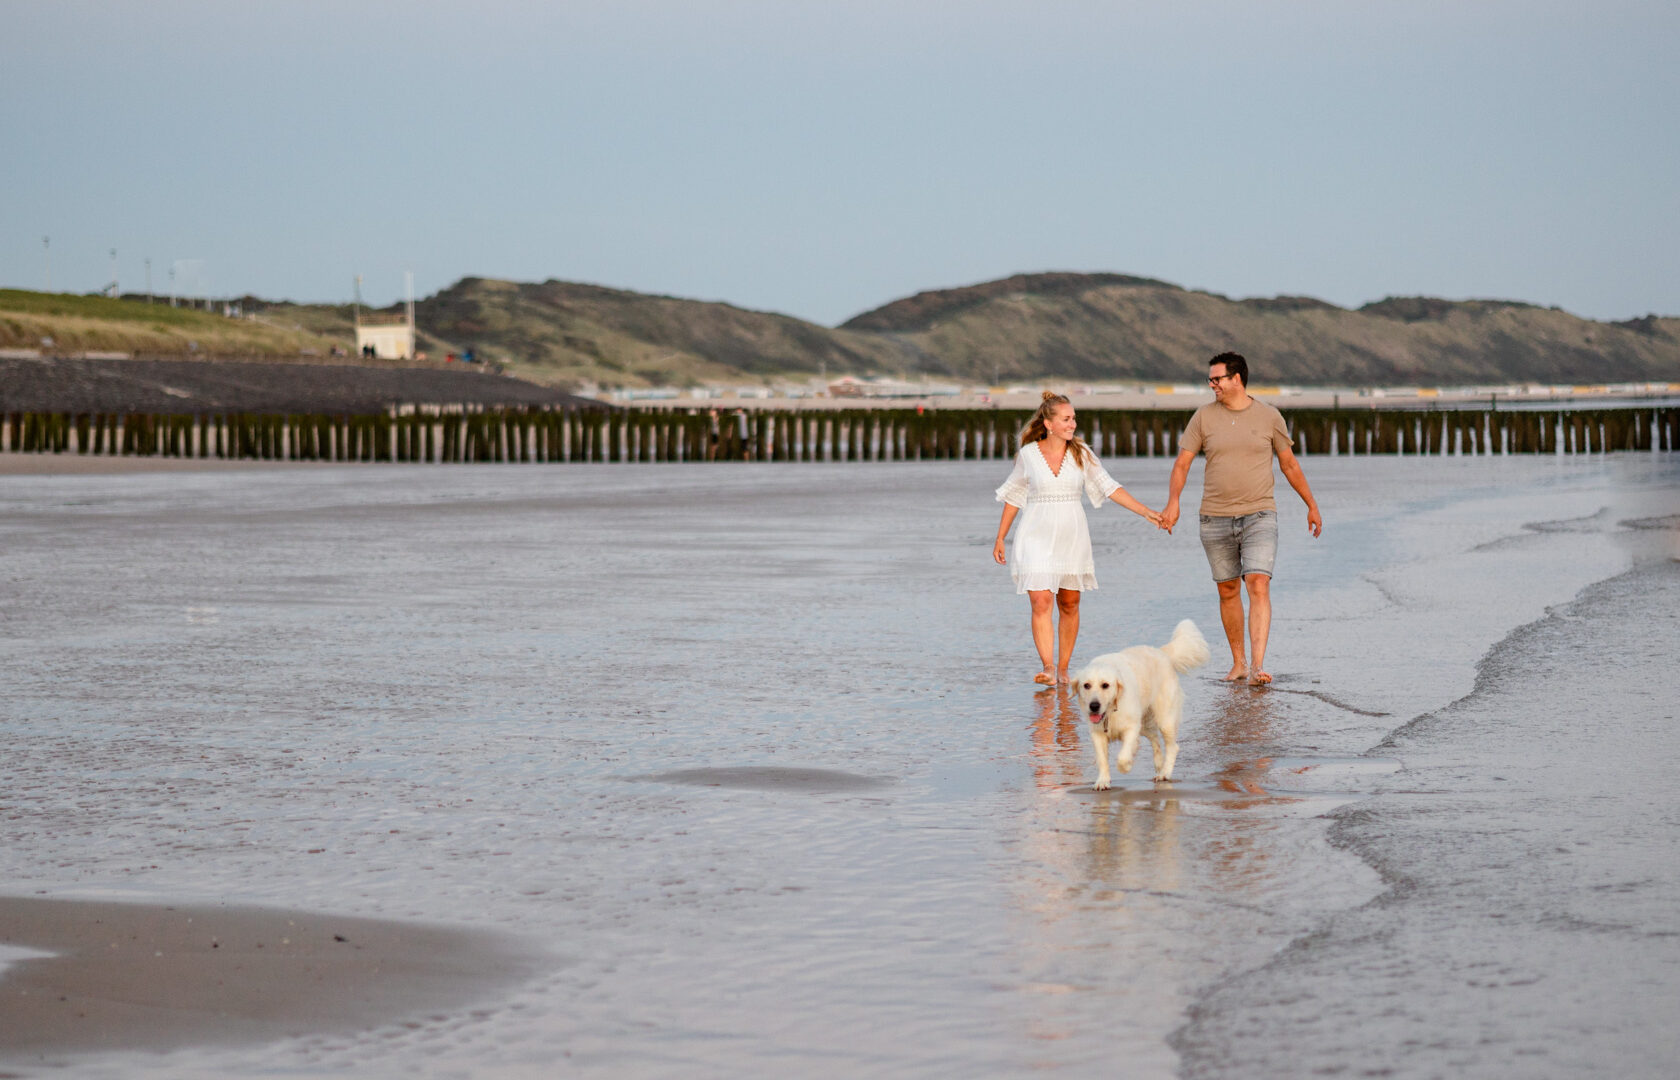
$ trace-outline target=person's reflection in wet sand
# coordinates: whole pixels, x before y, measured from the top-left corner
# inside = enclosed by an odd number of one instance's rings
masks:
[[[1271,694],[1236,686],[1229,692],[1216,695],[1212,712],[1202,729],[1214,754],[1211,777],[1222,791],[1256,797],[1223,803],[1231,810],[1246,810],[1274,801],[1269,788],[1276,747],[1275,699]],[[1238,895],[1264,886],[1273,872],[1269,857],[1275,824],[1266,814],[1254,817],[1238,814],[1227,817],[1225,828],[1209,836],[1201,855],[1215,878]]]
[[[1087,745],[1074,702],[1064,685],[1035,693],[1037,712],[1031,726],[1031,752],[1035,781],[1040,788],[1057,788],[1079,783],[1084,777],[1085,758],[1078,752]]]
[[[1218,695],[1212,706],[1213,712],[1201,726],[1207,743],[1214,751],[1213,779],[1225,790],[1260,795],[1268,794],[1260,784],[1270,767],[1274,746],[1273,698],[1266,693],[1239,687]]]

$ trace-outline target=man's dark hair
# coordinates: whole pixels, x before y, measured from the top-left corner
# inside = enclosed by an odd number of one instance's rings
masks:
[[[1245,358],[1240,354],[1233,352],[1224,352],[1212,358],[1209,362],[1210,367],[1216,364],[1225,364],[1227,374],[1233,374],[1237,376],[1244,387],[1248,385],[1248,366]]]

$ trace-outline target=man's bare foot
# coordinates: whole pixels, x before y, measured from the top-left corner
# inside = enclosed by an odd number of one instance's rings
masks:
[[[1050,669],[1046,669],[1036,674],[1033,678],[1033,682],[1037,684],[1048,686],[1052,686],[1056,684],[1056,677]]]
[[[1057,672],[1055,677],[1057,685],[1071,685],[1071,679],[1067,671],[1063,670]]]
[[[1242,681],[1247,675],[1247,668],[1245,663],[1234,663],[1232,669],[1220,680],[1226,682],[1233,682]]]
[[[1256,670],[1250,674],[1248,681],[1250,685],[1259,686],[1264,686],[1272,683],[1273,678],[1270,674],[1260,670]]]

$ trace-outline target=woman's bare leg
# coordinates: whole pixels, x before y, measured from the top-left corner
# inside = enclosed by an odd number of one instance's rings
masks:
[[[1035,682],[1045,685],[1052,685],[1055,680],[1053,662],[1054,627],[1052,619],[1053,599],[1049,590],[1030,590],[1028,594],[1031,605],[1031,626],[1033,641],[1041,660],[1041,672],[1033,678]]]
[[[1079,608],[1081,593],[1076,590],[1060,589],[1056,598],[1060,614],[1058,627],[1059,655],[1056,676],[1058,682],[1067,682],[1069,665],[1078,633],[1080,618]]]

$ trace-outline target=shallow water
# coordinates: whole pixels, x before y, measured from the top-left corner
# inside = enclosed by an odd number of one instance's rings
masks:
[[[1299,1031],[1251,1023],[1250,979],[1277,977],[1308,937],[1370,910],[1396,878],[1384,845],[1427,831],[1402,792],[1463,787],[1493,768],[1484,745],[1432,743],[1421,719],[1511,697],[1517,730],[1545,707],[1486,677],[1488,651],[1590,585],[1624,574],[1664,531],[1622,524],[1680,513],[1680,466],[1661,455],[1602,459],[1306,459],[1328,526],[1315,542],[1286,490],[1268,692],[1222,686],[1214,593],[1193,530],[1168,538],[1114,508],[1091,515],[1101,589],[1085,597],[1081,655],[1163,639],[1187,616],[1215,640],[1215,664],[1190,677],[1177,785],[1159,790],[1137,771],[1100,795],[1081,722],[1063,697],[1033,690],[1025,605],[990,559],[997,463],[300,469],[253,473],[0,479],[0,647],[5,657],[0,877],[14,893],[263,903],[509,929],[552,958],[546,974],[509,996],[413,1027],[239,1049],[71,1059],[75,1075],[552,1075],[733,1075],[784,1068],[814,1075],[992,1074],[1122,1060],[1129,1076],[1216,1075],[1254,1059],[1286,1072]],[[1506,814],[1497,787],[1469,811],[1493,833],[1566,828],[1544,816]],[[1414,980],[1421,1029],[1479,992]],[[1115,474],[1148,503],[1164,500],[1165,463],[1121,462]],[[1370,983],[1331,972],[1313,992],[1358,1001]],[[1649,771],[1632,771],[1633,802],[1667,799]],[[1343,1040],[1326,1060],[1351,1068],[1360,1048]],[[1673,999],[1672,966],[1641,973]],[[1608,1015],[1597,1039],[1626,1036]]]

